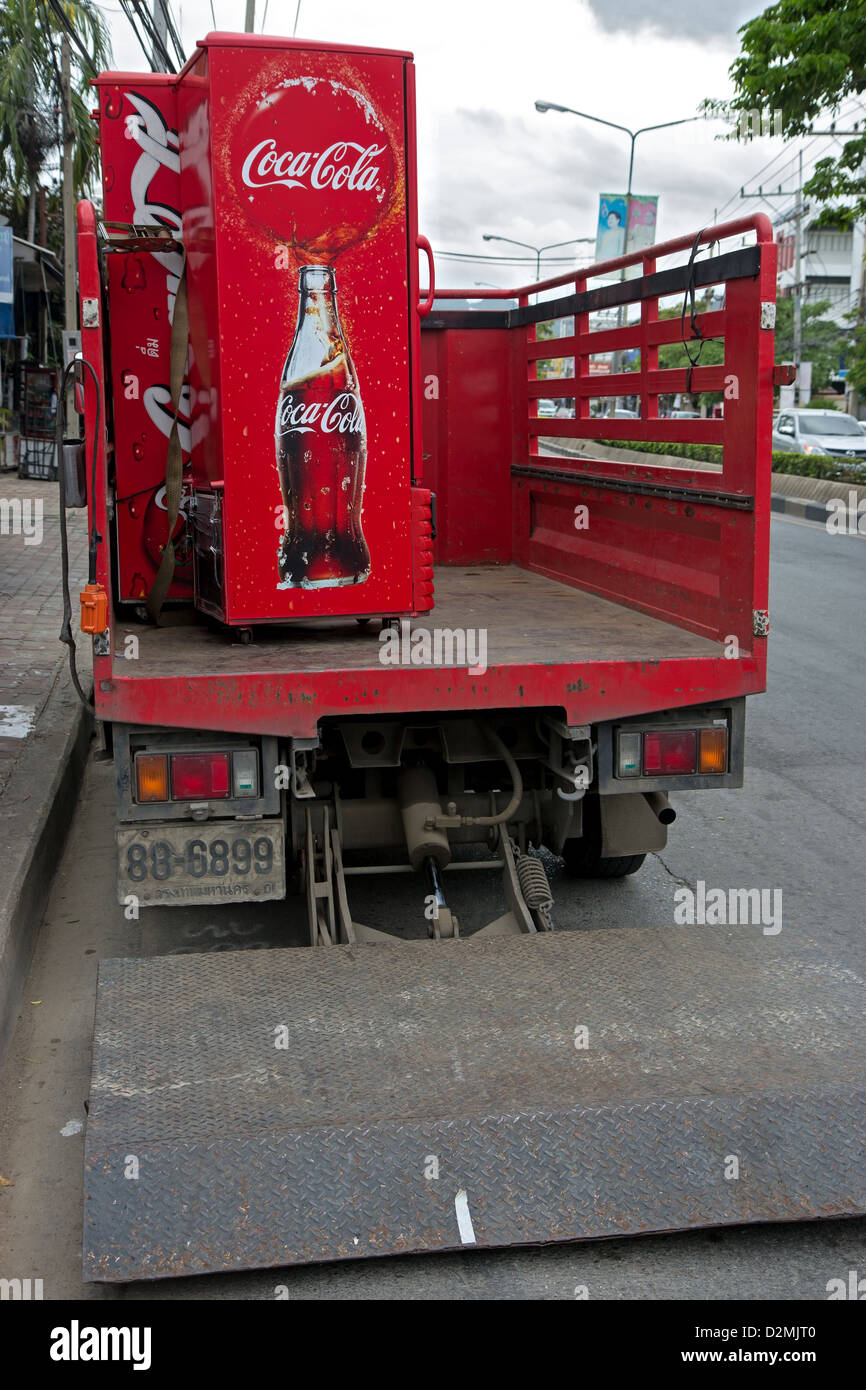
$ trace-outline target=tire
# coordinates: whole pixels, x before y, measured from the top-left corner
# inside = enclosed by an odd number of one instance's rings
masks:
[[[580,839],[565,842],[562,853],[567,875],[575,878],[612,879],[624,877],[636,873],[642,865],[646,857],[644,853],[628,856],[610,857],[604,858],[592,845]]]
[[[601,853],[601,829],[600,804],[598,796],[589,796],[585,799],[583,813],[583,833],[581,837],[565,841],[562,852],[567,875],[574,878],[613,879],[628,876],[638,871],[646,858],[645,853],[604,858]]]

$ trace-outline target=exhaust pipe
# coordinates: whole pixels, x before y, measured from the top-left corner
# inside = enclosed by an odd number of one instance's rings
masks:
[[[668,826],[676,820],[676,812],[670,804],[666,793],[659,791],[645,792],[643,794],[651,810],[661,824]]]

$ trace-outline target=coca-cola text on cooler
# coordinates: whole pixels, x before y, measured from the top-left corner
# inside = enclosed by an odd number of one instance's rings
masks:
[[[262,141],[249,152],[242,167],[242,180],[250,189],[279,184],[289,188],[308,186],[306,177],[309,172],[309,186],[316,189],[341,188],[344,184],[351,190],[373,191],[377,186],[380,169],[371,162],[385,151],[386,146],[373,144],[365,148],[352,141],[337,141],[319,155],[307,151],[296,153],[289,150],[277,155],[276,141],[272,138]],[[347,151],[354,151],[354,163],[346,162]]]
[[[367,452],[366,424],[356,374],[339,319],[334,269],[322,266],[305,266],[299,271],[299,320],[282,376],[275,423],[276,457],[287,527],[278,547],[277,562],[281,588],[316,588],[339,587],[363,582],[370,574],[370,555],[362,530],[362,509]]]

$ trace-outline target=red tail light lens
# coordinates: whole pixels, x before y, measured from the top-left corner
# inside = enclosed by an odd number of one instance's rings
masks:
[[[204,753],[200,754],[174,754],[170,757],[172,796],[174,800],[203,800],[213,798],[224,798],[230,796],[230,753]]]
[[[678,774],[691,774],[696,772],[697,762],[697,738],[696,731],[671,730],[645,733],[643,741],[643,775]]]

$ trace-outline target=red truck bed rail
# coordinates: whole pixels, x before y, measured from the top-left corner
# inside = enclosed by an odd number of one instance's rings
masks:
[[[732,635],[748,651],[767,605],[773,357],[776,252],[769,220],[760,213],[517,290],[479,290],[484,307],[469,313],[433,312],[422,339],[424,380],[435,379],[437,396],[428,391],[424,436],[430,455],[424,480],[437,494],[445,541],[438,548],[439,563],[514,562],[722,641]],[[648,453],[628,462],[588,456],[544,457],[541,438],[720,445],[723,465],[659,466]],[[688,390],[725,393],[723,419],[659,419],[659,396]],[[503,455],[509,458],[512,487],[510,514],[478,511],[477,491],[500,492]],[[640,398],[639,419],[592,418],[591,402],[626,396]],[[592,357],[638,350],[637,369],[592,375]],[[621,326],[590,329],[590,315],[639,304],[639,318]],[[660,346],[685,341],[697,366],[659,369]],[[702,290],[724,286],[724,307],[691,314],[691,289]],[[539,399],[573,401],[574,418],[539,418]],[[574,375],[539,379],[539,360],[574,359]],[[537,337],[537,324],[573,317],[574,332],[554,339]],[[701,339],[722,340],[725,360],[719,365],[700,365]],[[694,252],[752,233],[756,240],[699,260]],[[642,276],[588,288],[591,281],[636,266]],[[659,301],[675,295],[683,313],[660,319]],[[495,383],[512,382],[508,413],[497,405]],[[530,303],[539,292],[568,287],[570,295]],[[587,507],[586,526],[575,539],[576,507]],[[466,290],[438,290],[437,300],[464,299]],[[442,398],[447,402],[447,430],[436,418]],[[517,300],[517,308],[489,311],[492,303]],[[659,269],[659,263],[673,258],[680,263]]]

